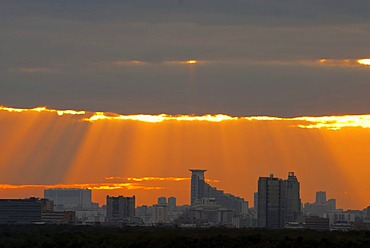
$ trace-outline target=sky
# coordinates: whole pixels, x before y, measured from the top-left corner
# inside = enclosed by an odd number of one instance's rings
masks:
[[[156,115],[160,114],[197,116],[221,114],[234,117],[267,116],[286,118],[278,121],[268,120],[189,121],[179,122],[172,120],[156,123],[135,120],[109,119],[93,122],[80,120],[80,114],[58,116],[58,112],[36,111],[11,112],[4,109],[0,110],[0,147],[0,168],[7,169],[0,177],[0,184],[33,186],[23,189],[3,190],[0,196],[20,197],[31,192],[39,194],[41,189],[31,185],[80,184],[98,184],[111,182],[132,183],[128,178],[155,177],[144,181],[144,186],[153,189],[131,189],[130,193],[144,194],[142,198],[153,202],[156,195],[180,192],[180,202],[187,202],[189,181],[185,180],[159,180],[159,178],[189,178],[188,168],[203,167],[208,169],[207,176],[222,188],[251,200],[258,176],[267,175],[272,171],[280,177],[286,177],[289,169],[297,171],[297,176],[309,185],[304,192],[305,199],[312,200],[315,190],[324,190],[341,200],[343,206],[357,208],[370,204],[370,196],[360,188],[368,186],[365,178],[356,186],[351,186],[356,180],[353,174],[358,173],[362,178],[370,161],[366,153],[369,148],[369,125],[352,125],[342,128],[303,128],[290,119],[296,117],[358,115],[367,120],[356,119],[355,123],[368,123],[367,115],[370,111],[370,61],[364,59],[370,58],[370,6],[367,0],[350,1],[344,0],[279,0],[108,0],[40,1],[0,0],[0,105],[16,109],[30,109],[40,106],[58,110],[82,110],[90,113],[101,112],[125,116],[139,114]],[[248,185],[244,192],[232,182]],[[105,143],[102,154],[93,152]],[[112,193],[128,193],[117,188]],[[310,165],[319,176],[313,177]]]

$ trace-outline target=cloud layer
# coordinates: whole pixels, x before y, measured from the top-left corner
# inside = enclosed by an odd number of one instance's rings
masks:
[[[294,0],[277,1],[233,0],[188,0],[84,1],[59,1],[51,2],[2,0],[0,14],[1,32],[0,63],[0,104],[19,107],[48,106],[58,109],[81,109],[107,111],[129,114],[212,114],[223,113],[236,116],[263,115],[284,116],[359,114],[368,113],[370,87],[369,82],[370,70],[369,66],[360,66],[356,60],[370,58],[370,33],[370,8],[367,0],[352,2],[344,0],[333,1],[319,0],[312,1]],[[188,61],[199,61],[190,65]]]

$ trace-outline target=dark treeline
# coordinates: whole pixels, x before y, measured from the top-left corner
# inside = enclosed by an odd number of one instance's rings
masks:
[[[370,231],[333,232],[321,232],[310,230],[289,230],[285,229],[277,230],[249,229],[227,229],[221,228],[199,229],[161,228],[155,228],[133,227],[122,228],[99,226],[46,225],[2,225],[0,228],[0,248],[13,247],[59,247],[64,248],[69,247],[88,248],[99,247],[199,247],[205,248],[208,247],[297,247],[301,248],[308,247],[370,247]]]

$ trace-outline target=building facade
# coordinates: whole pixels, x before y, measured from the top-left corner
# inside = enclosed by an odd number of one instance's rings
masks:
[[[260,177],[258,183],[258,196],[257,203],[258,201],[257,219],[259,227],[274,228],[283,228],[287,222],[302,222],[302,214],[300,194],[300,184],[293,172],[289,172],[286,180],[275,178],[271,173],[270,177]]]
[[[214,187],[205,182],[204,172],[207,170],[191,170],[192,174],[191,179],[191,205],[199,205],[202,201],[203,198],[211,198],[215,199],[216,203],[222,207],[232,210],[236,213],[239,214],[245,211],[245,207],[249,204],[242,198],[226,193],[222,190],[220,190]]]
[[[190,169],[191,173],[192,171],[191,180],[191,200],[190,205],[193,205],[196,200],[200,200],[205,197],[204,194],[205,181],[204,180],[204,172],[206,172],[206,170],[194,169]]]
[[[176,198],[174,197],[169,197],[168,200],[168,208],[169,212],[175,212],[176,210],[177,205],[176,200]]]
[[[283,228],[285,224],[286,218],[286,181],[278,178],[273,177],[273,173],[268,177],[260,177],[258,181],[258,226],[268,228]]]
[[[44,189],[44,198],[54,201],[54,208],[57,210],[73,210],[90,209],[92,206],[92,193],[90,189],[84,189],[72,188],[68,189],[64,188],[53,188],[49,189]]]
[[[300,196],[300,184],[297,179],[293,172],[289,172],[288,174],[288,178],[286,181],[286,188],[287,186],[286,193],[287,194],[286,201],[287,201],[286,206],[286,222],[297,222],[302,221],[302,207]]]
[[[106,220],[109,222],[116,222],[127,221],[132,220],[135,216],[135,196],[131,197],[122,197],[124,196],[113,197],[107,196],[106,203]]]
[[[40,222],[41,218],[42,206],[40,201],[36,198],[32,198],[28,199],[0,199],[0,224],[32,224],[36,222]]]

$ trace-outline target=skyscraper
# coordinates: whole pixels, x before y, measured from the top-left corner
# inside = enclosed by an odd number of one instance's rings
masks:
[[[258,227],[276,228],[280,228],[284,227],[285,222],[286,218],[286,201],[287,197],[286,190],[286,181],[278,178],[273,177],[273,173],[268,177],[260,177],[258,181]]]
[[[286,181],[287,190],[286,191],[287,196],[286,199],[287,200],[286,207],[286,222],[296,222],[301,220],[301,213],[302,213],[301,209],[300,188],[300,184],[297,179],[293,172],[289,172],[288,174],[288,178]]]
[[[301,221],[302,215],[300,193],[300,184],[293,172],[289,172],[287,180],[283,180],[278,178],[274,178],[272,174],[268,177],[260,177],[258,183],[258,227],[277,228],[283,228],[286,222],[296,222]]]
[[[191,205],[193,205],[195,201],[203,198],[204,196],[204,187],[205,183],[204,178],[204,172],[207,170],[194,169],[190,169],[191,173],[192,171],[191,182]]]

